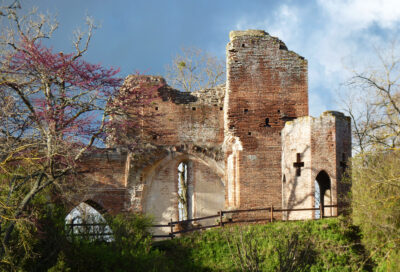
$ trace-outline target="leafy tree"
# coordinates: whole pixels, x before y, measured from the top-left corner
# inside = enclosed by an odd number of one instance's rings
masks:
[[[120,69],[106,68],[86,61],[82,58],[87,51],[95,26],[91,20],[87,20],[88,28],[87,33],[78,32],[73,43],[76,52],[71,53],[55,52],[44,45],[42,41],[49,38],[57,28],[57,22],[35,11],[21,16],[21,7],[18,1],[14,1],[10,5],[1,7],[0,14],[2,32],[0,36],[1,53],[0,60],[0,105],[2,109],[0,116],[0,177],[1,181],[0,218],[0,258],[4,257],[10,248],[10,242],[21,221],[35,226],[35,218],[33,200],[45,189],[66,186],[72,187],[74,178],[83,155],[97,146],[102,146],[106,136],[106,131],[117,126],[127,126],[123,118],[118,118],[128,106],[148,105],[153,88],[120,88],[123,80],[116,76]]]
[[[176,55],[171,64],[166,66],[166,78],[169,84],[175,88],[186,92],[190,92],[206,88],[212,88],[225,82],[225,65],[224,61],[197,48],[192,47],[190,48],[182,48],[180,53]]]

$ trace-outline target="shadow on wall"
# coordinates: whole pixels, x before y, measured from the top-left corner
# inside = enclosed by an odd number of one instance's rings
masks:
[[[202,159],[192,155],[186,154],[182,154],[178,156],[168,156],[158,163],[157,167],[151,168],[151,171],[145,173],[144,179],[145,188],[142,200],[142,205],[145,213],[153,216],[155,223],[160,224],[168,223],[171,219],[175,221],[181,219],[206,216],[215,214],[220,210],[224,208],[225,202],[225,189],[221,174],[216,170],[216,166],[212,167]]]

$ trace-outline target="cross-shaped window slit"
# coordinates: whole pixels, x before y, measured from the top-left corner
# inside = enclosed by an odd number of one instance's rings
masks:
[[[304,162],[301,162],[301,154],[299,153],[297,153],[297,158],[296,162],[293,163],[293,165],[296,169],[296,176],[301,176],[301,167],[304,167]]]

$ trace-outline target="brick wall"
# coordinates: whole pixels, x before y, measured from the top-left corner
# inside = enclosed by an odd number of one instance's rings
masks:
[[[225,138],[237,137],[242,144],[243,148],[238,159],[240,191],[240,207],[256,207],[274,205],[281,206],[281,138],[280,133],[286,121],[296,117],[308,115],[307,68],[307,60],[287,49],[284,43],[262,31],[232,31],[230,35],[230,41],[227,46],[227,87],[225,97]],[[265,123],[268,117],[268,124]]]

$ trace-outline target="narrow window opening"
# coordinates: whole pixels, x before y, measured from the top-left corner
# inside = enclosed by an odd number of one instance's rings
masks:
[[[248,132],[249,137],[251,134],[251,132]]]
[[[245,44],[242,44],[242,48],[246,47],[245,46]]]
[[[268,123],[270,122],[269,118],[266,118],[265,121],[265,125],[263,126],[267,127],[271,127],[272,126]]]
[[[189,219],[189,206],[190,208],[188,189],[188,163],[186,162],[181,162],[178,167],[178,205],[179,217],[179,221],[181,221]]]
[[[158,111],[160,109],[157,107],[155,107],[155,110]]]
[[[196,107],[192,107],[192,110],[195,111],[196,109]]]
[[[248,109],[244,109],[244,113],[248,113]]]
[[[223,107],[220,107],[221,112],[223,109]]]
[[[234,125],[229,125],[231,126],[228,128],[233,129],[236,127]]]
[[[277,112],[280,113],[280,110],[278,108]]]

